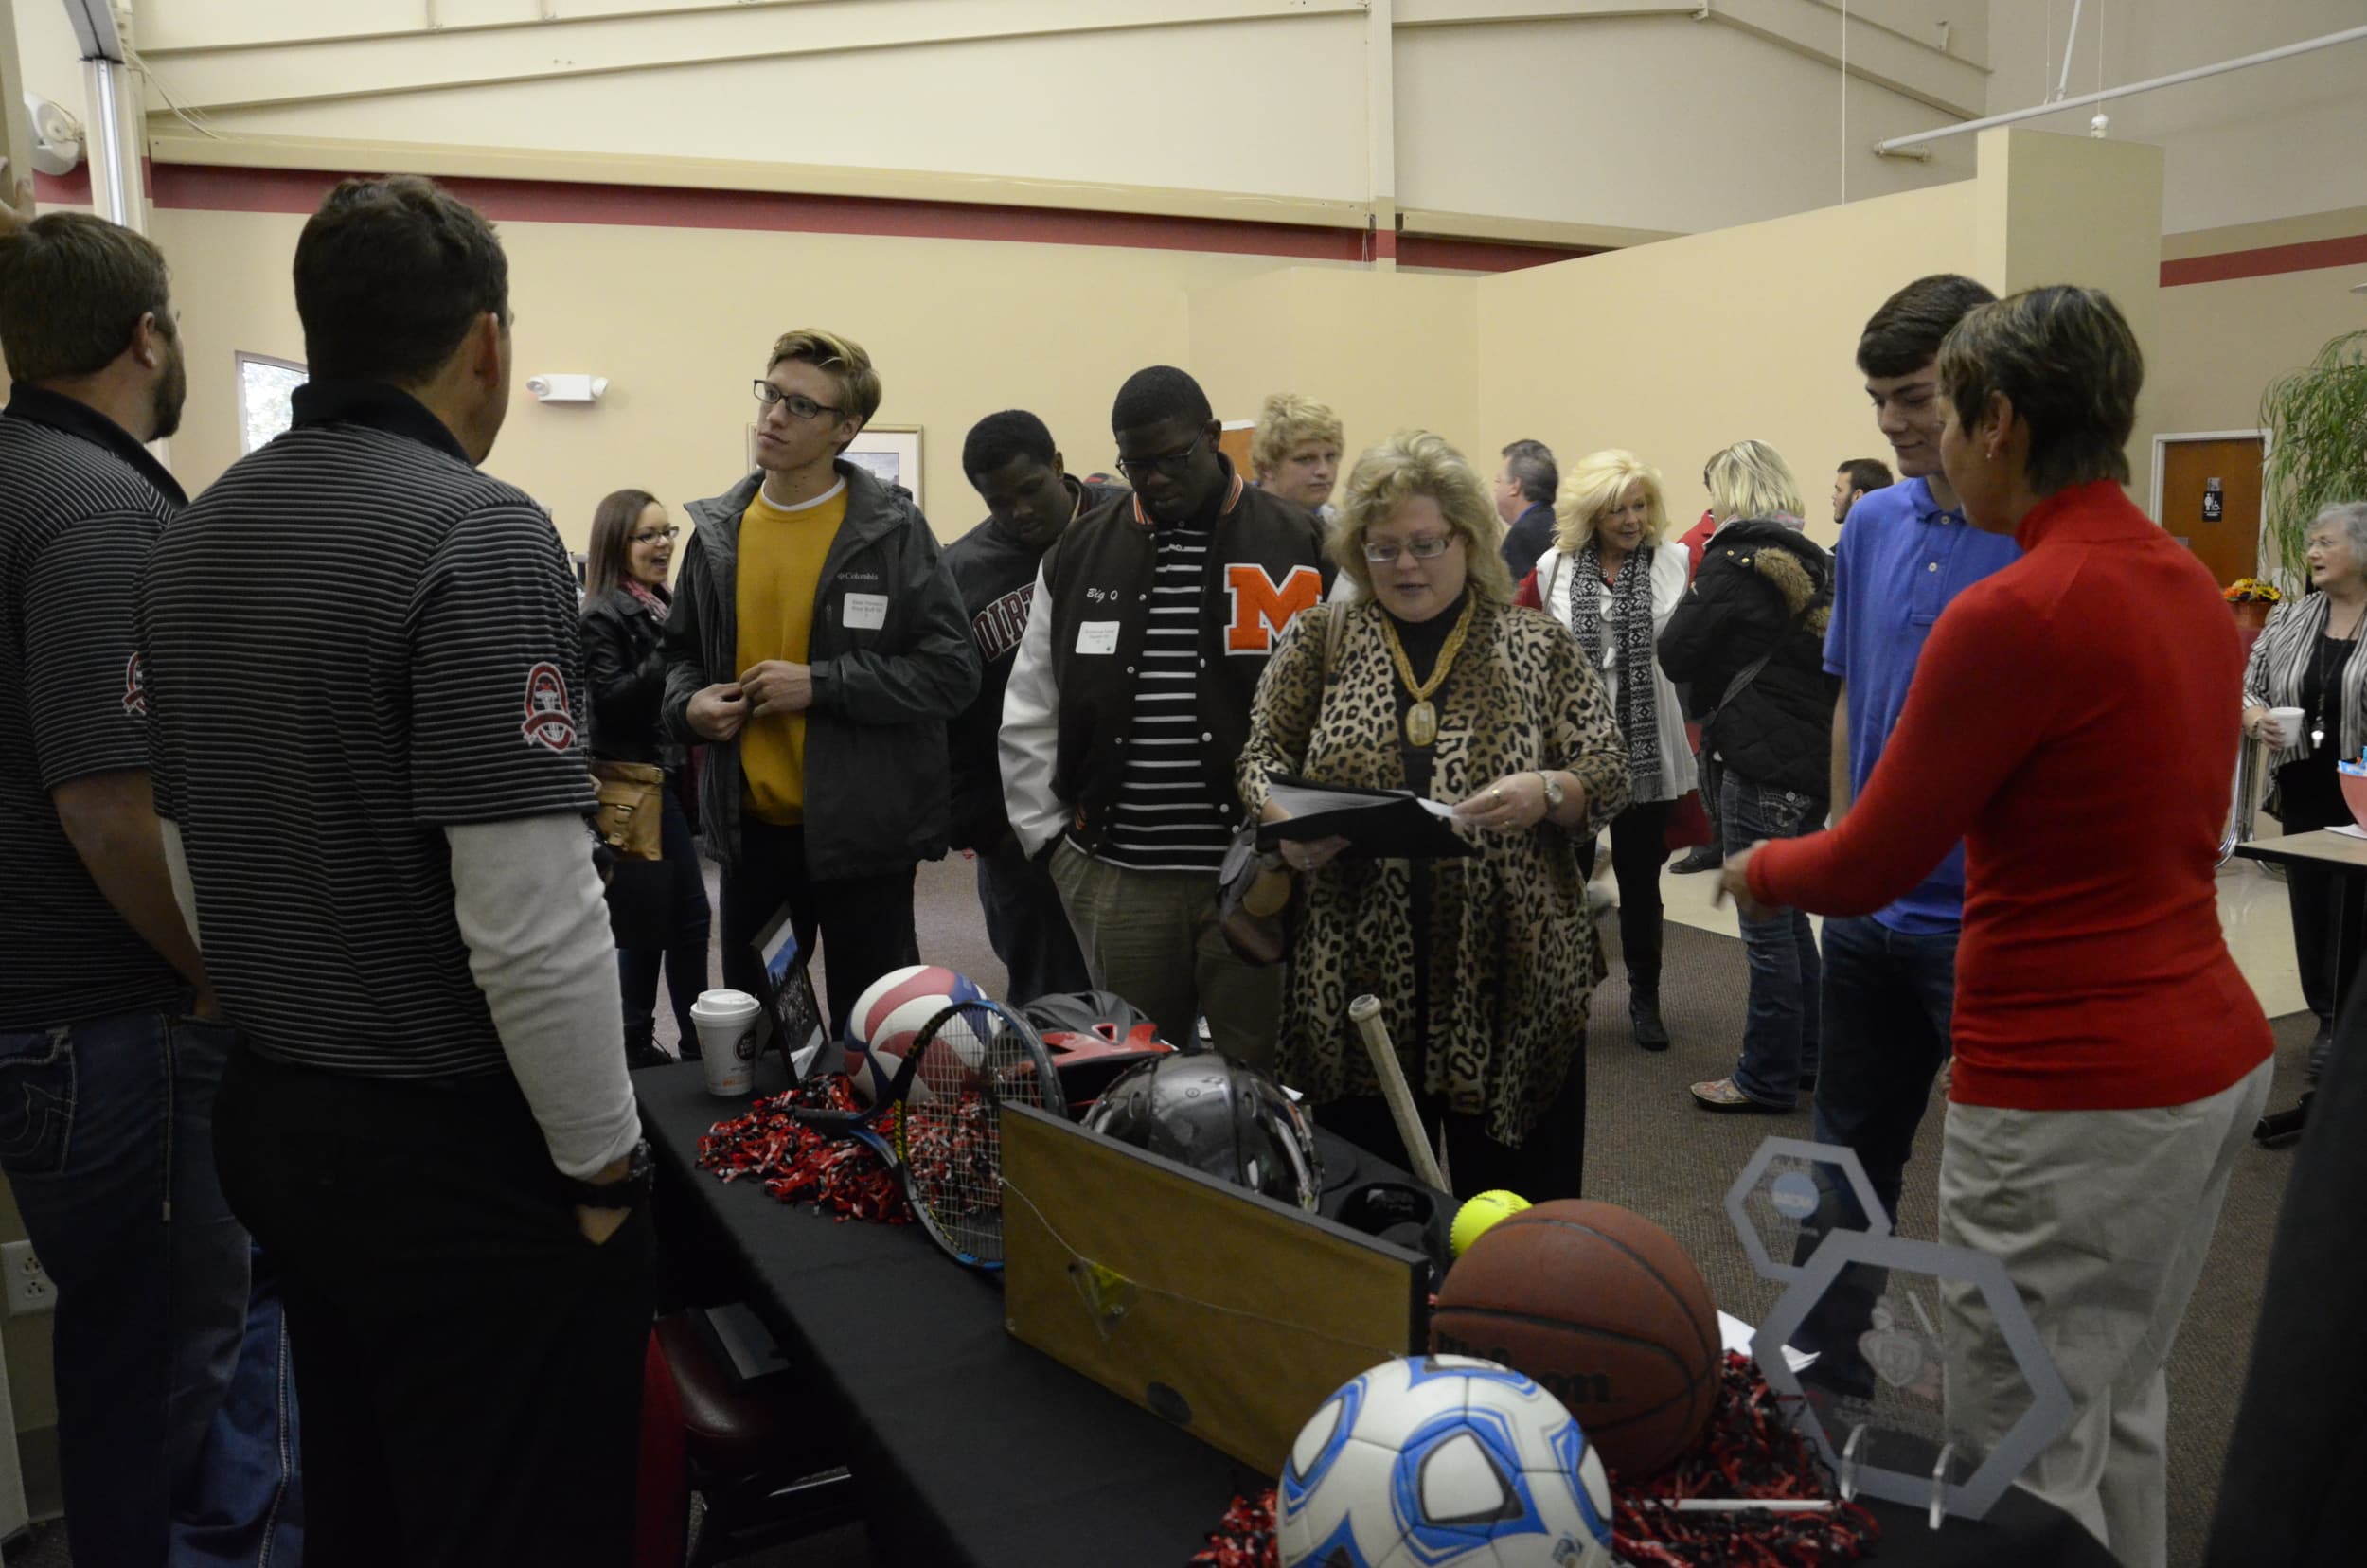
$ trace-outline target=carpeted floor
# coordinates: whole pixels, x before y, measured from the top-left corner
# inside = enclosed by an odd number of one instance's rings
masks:
[[[1672,922],[1666,929],[1663,1007],[1676,1044],[1662,1056],[1638,1051],[1629,1039],[1613,921],[1607,921],[1613,976],[1596,994],[1590,1031],[1587,1182],[1590,1195],[1631,1208],[1667,1228],[1699,1262],[1721,1309],[1758,1322],[1778,1293],[1754,1275],[1721,1207],[1724,1192],[1763,1137],[1810,1135],[1806,1105],[1788,1115],[1720,1115],[1694,1110],[1685,1086],[1730,1071],[1747,1003],[1747,977],[1738,942]],[[2172,1568],[2198,1564],[2251,1339],[2271,1236],[2291,1152],[2250,1148],[2238,1163],[2202,1283],[2187,1316],[2171,1365],[2170,1533]],[[983,935],[971,863],[956,857],[920,868],[916,902],[919,948],[925,960],[955,968],[996,994],[1006,976]],[[1909,1174],[1900,1229],[1915,1238],[1933,1238],[1938,1127],[1945,1107],[1934,1104]],[[751,1568],[858,1568],[864,1560],[858,1530],[746,1559]],[[2278,1081],[2271,1104],[2287,1106],[2299,1092],[2301,1058],[2311,1029],[2306,1014],[2278,1020]],[[62,1532],[51,1524],[8,1559],[12,1568],[65,1568]],[[659,1039],[670,1046],[674,1029],[662,1006]]]

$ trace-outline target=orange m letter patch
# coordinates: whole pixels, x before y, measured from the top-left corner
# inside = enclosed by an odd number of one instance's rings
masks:
[[[1320,602],[1323,582],[1318,569],[1308,565],[1294,566],[1282,583],[1276,586],[1265,569],[1255,563],[1227,563],[1225,570],[1231,615],[1225,644],[1227,654],[1265,654],[1271,651],[1274,637],[1287,627],[1294,615]]]

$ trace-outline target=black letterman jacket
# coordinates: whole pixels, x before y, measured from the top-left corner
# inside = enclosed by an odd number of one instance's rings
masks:
[[[1156,566],[1154,524],[1130,491],[1076,519],[1047,554],[1006,696],[1000,751],[1006,806],[1014,831],[1032,857],[1064,832],[1088,854],[1102,843],[1119,791]],[[1325,526],[1302,508],[1243,484],[1226,461],[1226,490],[1214,529],[1202,594],[1195,713],[1201,730],[1202,786],[1228,819],[1240,811],[1233,774],[1247,737],[1255,690],[1279,634],[1298,611],[1324,600],[1333,571],[1323,552]]]

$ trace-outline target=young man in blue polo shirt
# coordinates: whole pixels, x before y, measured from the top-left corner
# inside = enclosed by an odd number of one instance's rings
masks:
[[[1935,364],[1940,343],[1965,314],[1996,297],[1985,286],[1959,275],[1934,275],[1907,285],[1878,309],[1862,332],[1856,357],[1881,430],[1895,453],[1901,481],[1857,501],[1836,553],[1836,589],[1824,665],[1843,682],[1833,731],[1831,818],[1837,826],[1873,773],[1905,700],[1924,641],[1941,614],[1959,593],[2019,557],[2015,540],[1967,526],[1940,466],[1939,433],[1945,418]],[[1895,1221],[1906,1166],[1935,1075],[1949,1054],[1955,960],[1965,884],[1964,849],[1959,843],[1917,889],[1869,918],[1829,918],[1824,923],[1823,1053],[1813,1105],[1816,1140],[1855,1149],[1876,1192]]]

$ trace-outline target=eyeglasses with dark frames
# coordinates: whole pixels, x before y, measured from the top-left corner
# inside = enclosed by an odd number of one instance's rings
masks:
[[[769,409],[776,405],[784,406],[789,414],[801,420],[811,421],[825,415],[839,416],[845,412],[842,408],[818,403],[801,394],[783,391],[766,380],[757,379],[753,382],[754,394],[760,404]]]
[[[1135,460],[1120,456],[1115,463],[1117,470],[1130,480],[1138,483],[1145,474],[1155,472],[1171,478],[1183,476],[1205,439],[1204,431],[1184,449],[1156,457]]]

